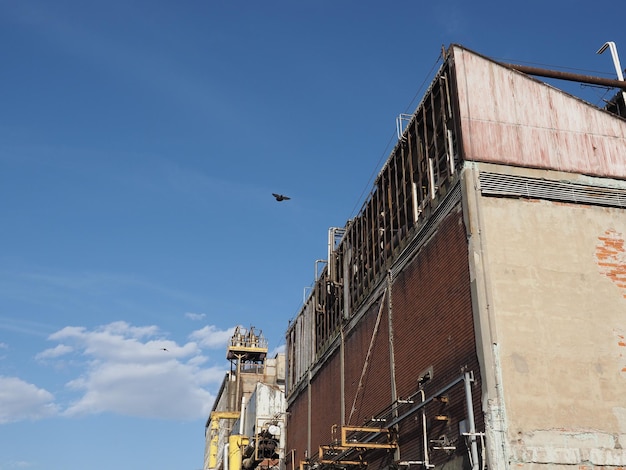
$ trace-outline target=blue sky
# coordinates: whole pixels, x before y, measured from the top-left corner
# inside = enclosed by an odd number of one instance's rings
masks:
[[[284,346],[284,334],[314,276],[316,260],[326,258],[327,231],[356,215],[380,167],[395,143],[395,117],[414,110],[437,67],[441,47],[456,42],[497,60],[616,78],[609,53],[595,54],[605,41],[615,41],[626,65],[626,39],[622,2],[554,1],[500,2],[482,1],[302,1],[0,0],[0,387],[0,470],[167,469],[196,470],[202,467],[205,422],[226,369],[225,343],[236,325],[261,329],[273,351]],[[563,87],[596,105],[614,95],[614,91],[562,82]],[[277,204],[271,192],[285,193],[293,199]]]

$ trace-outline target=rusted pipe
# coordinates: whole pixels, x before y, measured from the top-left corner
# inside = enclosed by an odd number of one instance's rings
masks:
[[[626,90],[626,82],[618,80],[571,73],[545,69],[535,67],[513,64],[502,63],[501,65],[518,71],[526,74],[570,81],[605,86]]]

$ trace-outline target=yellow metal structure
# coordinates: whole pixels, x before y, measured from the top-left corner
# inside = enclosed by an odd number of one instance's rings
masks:
[[[341,455],[344,451],[355,450],[350,447],[335,446],[327,445],[323,445],[319,447],[319,462],[323,464],[344,465],[348,466],[350,465],[363,466],[367,466],[367,462],[362,460],[345,460],[341,459]],[[337,459],[325,458],[329,454],[334,454],[339,456]]]
[[[214,469],[217,464],[218,445],[219,433],[219,420],[211,420],[210,433],[209,461],[209,468]]]
[[[224,470],[241,470],[242,466],[242,448],[249,444],[249,438],[239,435],[230,435],[229,438],[228,469]]]
[[[392,449],[397,447],[397,444],[390,434],[389,430],[382,428],[348,426],[347,426],[342,426],[341,431],[341,447],[368,449]],[[387,438],[387,442],[382,443],[374,442],[362,442],[357,439],[354,439],[354,435],[348,440],[348,433],[361,433],[375,435],[385,435]]]
[[[217,459],[219,448],[219,422],[223,419],[235,419],[240,416],[240,412],[230,411],[213,411],[211,414],[210,437],[209,454],[209,468],[214,469],[217,465]]]

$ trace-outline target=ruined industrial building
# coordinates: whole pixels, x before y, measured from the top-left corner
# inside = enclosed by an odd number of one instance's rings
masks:
[[[207,423],[205,470],[278,469],[282,470],[363,469],[522,469],[623,469],[626,465],[626,116],[622,91],[603,110],[569,94],[516,67],[498,63],[458,45],[449,46],[442,65],[414,114],[398,118],[398,140],[358,215],[342,227],[329,229],[328,257],[308,298],[286,332],[286,357],[267,358],[267,346],[252,332],[233,339],[226,354],[232,365]],[[609,81],[624,90],[624,82]]]

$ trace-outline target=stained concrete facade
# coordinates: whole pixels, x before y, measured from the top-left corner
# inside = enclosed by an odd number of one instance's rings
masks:
[[[624,339],[626,324],[626,209],[535,198],[496,197],[480,194],[480,172],[513,174],[521,178],[541,178],[544,185],[565,180],[582,181],[591,188],[619,188],[626,195],[626,182],[596,179],[563,173],[477,164],[466,167],[465,178],[468,223],[479,348],[482,356],[484,392],[490,442],[502,442],[502,447],[493,448],[492,461],[532,469],[575,465],[599,467],[626,465],[626,346]]]

